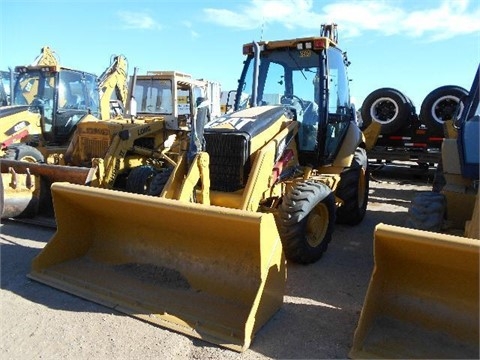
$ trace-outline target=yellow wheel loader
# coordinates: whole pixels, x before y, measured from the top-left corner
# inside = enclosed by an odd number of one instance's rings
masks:
[[[165,122],[165,128],[175,133],[174,141],[180,145],[161,153],[165,164],[144,187],[145,195],[55,181],[51,187],[57,226],[57,232],[33,262],[29,277],[36,280],[158,325],[238,351],[243,351],[249,347],[255,334],[282,306],[286,274],[286,259],[306,264],[319,260],[328,246],[336,221],[353,225],[363,220],[366,211],[369,179],[363,136],[355,121],[355,112],[349,98],[346,54],[338,47],[336,25],[323,25],[322,36],[244,44],[245,59],[233,111],[208,122],[206,107],[199,106],[187,132],[172,122]],[[243,102],[243,94],[248,94],[250,100]]]
[[[469,95],[460,104],[461,113],[450,120],[442,147],[442,158],[444,183],[442,188],[436,187],[429,193],[420,193],[412,202],[405,227],[377,224],[374,234],[374,254],[375,264],[349,356],[353,358],[448,358],[479,359],[479,291],[480,223],[479,200],[479,145],[480,123],[479,90],[480,67],[478,67]]]
[[[115,88],[126,88],[127,78],[127,62],[123,56],[115,56],[111,64],[99,79],[94,75],[82,71],[61,67],[53,51],[49,47],[44,47],[41,53],[31,65],[25,66],[17,66],[14,71],[18,74],[12,96],[12,106],[0,108],[0,151],[6,159],[33,161],[41,163],[50,161],[48,157],[65,151],[79,122],[88,120],[109,119],[110,107],[109,101]]]

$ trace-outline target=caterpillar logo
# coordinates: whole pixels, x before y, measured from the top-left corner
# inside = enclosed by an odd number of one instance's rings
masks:
[[[5,132],[5,135],[10,136],[28,127],[31,124],[27,121],[20,121],[10,128]]]

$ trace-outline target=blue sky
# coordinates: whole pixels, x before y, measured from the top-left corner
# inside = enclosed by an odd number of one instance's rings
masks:
[[[140,74],[152,70],[175,70],[191,74],[195,77],[219,82],[224,90],[234,89],[242,67],[242,44],[256,40],[274,40],[318,35],[322,23],[338,23],[339,45],[348,54],[351,65],[349,69],[352,96],[358,109],[369,93],[381,87],[394,87],[411,98],[419,112],[422,101],[429,92],[442,85],[459,85],[468,90],[480,58],[480,0],[376,0],[346,1],[290,0],[207,0],[201,1],[163,0],[82,0],[0,0],[1,41],[0,46],[0,69],[31,63],[39,53],[42,46],[50,46],[57,54],[63,66],[82,70],[100,75],[109,64],[112,55],[124,54],[129,62],[129,74],[138,66]]]

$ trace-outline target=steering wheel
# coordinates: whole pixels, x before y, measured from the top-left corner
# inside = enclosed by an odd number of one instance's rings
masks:
[[[282,104],[291,105],[293,106],[295,103],[296,102],[300,105],[302,110],[305,108],[305,105],[302,99],[295,95],[291,94],[289,95],[283,95],[280,100]]]

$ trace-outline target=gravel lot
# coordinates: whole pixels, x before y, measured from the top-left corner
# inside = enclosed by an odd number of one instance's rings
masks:
[[[1,331],[0,358],[7,359],[201,359],[264,359],[347,358],[373,266],[372,246],[374,226],[380,222],[403,226],[410,201],[417,191],[431,190],[430,177],[414,175],[406,169],[374,172],[372,176],[367,216],[360,225],[354,227],[338,225],[328,250],[319,262],[308,266],[287,264],[288,277],[283,307],[257,334],[250,348],[241,354],[146,323],[110,309],[49,287],[26,278],[33,257],[37,255],[52,235],[55,230],[7,221],[1,224],[1,285],[0,298],[1,314],[0,327]]]

